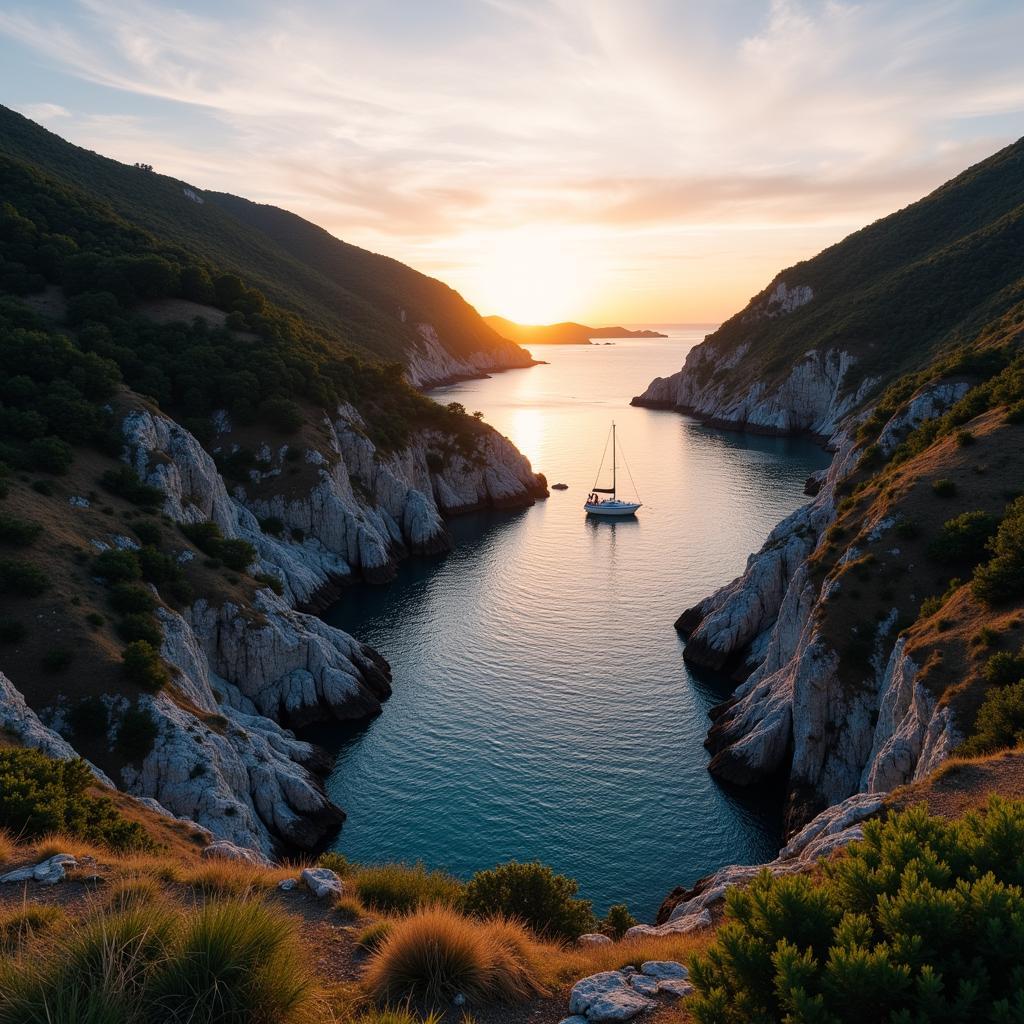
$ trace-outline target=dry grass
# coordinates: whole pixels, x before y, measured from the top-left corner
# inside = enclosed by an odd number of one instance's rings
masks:
[[[14,841],[7,832],[0,830],[0,865],[7,865],[16,855],[17,851],[17,847]]]
[[[260,867],[237,861],[218,860],[202,863],[194,867],[186,867],[177,872],[175,880],[208,896],[244,896],[269,891],[286,878],[294,878],[294,872],[290,869]]]
[[[673,960],[688,964],[694,955],[702,953],[714,942],[714,930],[707,930],[695,934],[645,937],[604,945],[580,947],[544,947],[544,953],[540,961],[541,977],[546,984],[554,986],[602,971],[616,970],[629,965],[638,966],[647,960]]]
[[[11,955],[17,952],[24,943],[67,919],[65,912],[58,906],[51,905],[31,904],[25,902],[19,906],[0,910],[0,954]]]
[[[394,922],[390,933],[369,960],[363,981],[372,997],[383,1005],[398,1005],[411,999],[422,1000],[431,1005],[445,1005],[459,992],[472,1001],[520,1001],[546,992],[537,980],[540,948],[524,927],[509,921],[480,921],[466,917],[448,907],[430,907]]]

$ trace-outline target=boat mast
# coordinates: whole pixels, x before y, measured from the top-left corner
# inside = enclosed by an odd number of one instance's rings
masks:
[[[613,477],[612,500],[616,500],[616,443],[615,424],[613,420],[612,429],[613,464]]]

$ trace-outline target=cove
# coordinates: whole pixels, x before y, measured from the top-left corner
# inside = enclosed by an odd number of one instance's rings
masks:
[[[680,611],[737,575],[777,521],[806,501],[802,484],[830,458],[811,441],[713,431],[677,413],[631,408],[628,401],[656,376],[673,373],[708,329],[671,325],[668,339],[619,340],[613,345],[539,347],[532,353],[549,364],[438,389],[433,398],[461,402],[511,438],[550,482],[570,485],[525,512],[472,515],[450,523],[457,545],[449,555],[404,563],[396,581],[384,587],[354,586],[323,617],[377,648],[392,664],[395,691],[380,717],[354,728],[320,727],[312,737],[338,755],[327,789],[349,816],[332,847],[357,862],[420,861],[461,876],[510,858],[540,860],[575,878],[598,912],[624,901],[640,919],[650,919],[666,892],[727,864],[769,860],[779,848],[781,797],[772,788],[734,793],[714,782],[706,772],[707,710],[729,692],[729,681],[687,669],[673,624]],[[635,521],[589,522],[582,511],[613,417],[644,507]]]

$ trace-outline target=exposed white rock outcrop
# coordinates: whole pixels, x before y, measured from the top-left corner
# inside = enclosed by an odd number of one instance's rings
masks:
[[[73,855],[64,853],[58,853],[45,860],[34,865],[30,865],[10,871],[0,876],[0,884],[32,881],[45,885],[52,885],[64,880],[67,869],[75,868],[79,863]]]
[[[666,378],[656,378],[644,393],[633,400],[636,405],[679,409],[712,423],[771,433],[785,434],[807,431],[829,439],[840,429],[845,418],[860,405],[877,384],[874,378],[865,379],[854,391],[846,387],[846,376],[857,360],[845,351],[811,349],[799,360],[780,383],[769,388],[761,379],[737,389],[725,371],[738,363],[737,354],[747,351],[744,345],[729,354],[719,353],[709,340],[690,350],[682,370]]]
[[[727,889],[734,885],[747,883],[765,870],[775,875],[793,874],[809,870],[819,860],[863,837],[862,823],[881,809],[884,803],[882,794],[857,794],[823,811],[794,836],[775,860],[763,865],[730,865],[699,881],[689,890],[680,889],[670,895],[659,914],[662,923],[654,925],[638,925],[628,931],[626,937],[675,934],[709,926],[712,921],[712,909],[723,901]]]
[[[23,695],[4,673],[0,670],[0,730],[23,746],[37,749],[50,757],[61,760],[70,760],[80,756],[72,746],[58,733],[44,724],[33,709],[28,706]],[[107,786],[113,787],[113,783],[107,775],[90,762],[86,762],[98,781]]]
[[[926,773],[948,755],[959,738],[948,708],[939,709],[926,689],[912,682],[916,667],[908,663],[895,632],[896,610],[874,628],[872,656],[858,683],[838,679],[839,658],[831,637],[822,632],[818,610],[836,583],[828,579],[819,593],[804,564],[835,517],[835,487],[852,469],[859,454],[845,433],[834,435],[837,452],[814,500],[778,524],[759,553],[752,555],[743,575],[683,614],[676,626],[689,634],[685,656],[696,663],[720,668],[738,665],[752,671],[726,704],[715,710],[707,744],[712,751],[711,771],[732,782],[748,784],[789,765],[790,822],[799,825],[820,810],[863,789],[880,792]],[[966,384],[942,381],[922,389],[883,427],[881,446],[889,453],[924,419],[942,414],[965,393]],[[869,538],[879,539],[894,525],[892,516],[862,524]]]
[[[461,356],[455,356],[446,349],[434,326],[428,323],[420,323],[415,326],[420,336],[419,344],[407,352],[406,378],[414,387],[427,388],[449,382],[484,376],[489,372],[532,366],[534,361],[527,351],[510,341],[480,350]]]

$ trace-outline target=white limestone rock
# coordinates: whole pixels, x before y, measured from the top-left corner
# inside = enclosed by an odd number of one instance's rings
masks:
[[[658,983],[658,993],[671,995],[682,998],[692,995],[695,990],[693,985],[686,979],[664,979]]]
[[[427,388],[463,379],[486,376],[487,372],[529,366],[534,362],[528,352],[512,342],[505,339],[490,347],[459,356],[454,355],[448,351],[434,326],[428,323],[420,323],[415,326],[420,337],[418,344],[407,352],[406,378],[414,387]]]
[[[271,866],[271,860],[251,848],[239,846],[226,840],[216,840],[202,849],[202,857],[206,859],[216,859],[234,861],[245,863],[255,866]]]
[[[598,933],[586,933],[579,936],[576,941],[578,946],[588,946],[611,945],[613,940],[608,936]]]
[[[340,897],[343,893],[344,888],[342,879],[332,870],[324,867],[304,868],[301,873],[300,879],[313,893],[319,899]]]
[[[66,876],[67,869],[76,867],[78,863],[77,859],[72,855],[64,853],[58,853],[45,860],[34,865],[29,865],[0,875],[0,883],[9,883],[33,881],[46,885],[51,885],[63,881]]]
[[[584,1015],[589,1022],[629,1020],[643,1012],[654,1008],[657,1003],[635,991],[629,983],[629,978],[620,971],[606,971],[585,978],[576,983],[570,992],[569,1013]]]
[[[641,995],[649,998],[657,995],[659,988],[659,983],[657,979],[640,974],[636,974],[629,977],[629,982],[634,991]]]
[[[648,961],[641,964],[640,970],[642,974],[658,980],[673,979],[685,979],[689,977],[688,969],[677,961]]]

